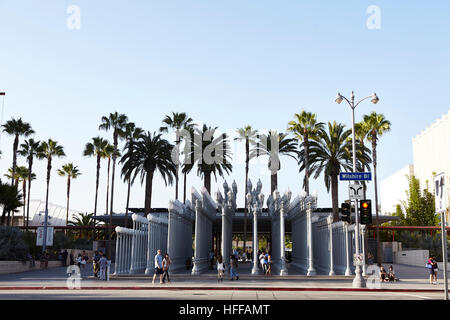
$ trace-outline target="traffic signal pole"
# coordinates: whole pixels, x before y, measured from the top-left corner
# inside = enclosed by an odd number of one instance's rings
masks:
[[[445,211],[441,211],[441,222],[442,248],[443,266],[444,282],[445,300],[448,300],[448,284],[447,265],[448,257],[447,246],[447,242],[446,221],[445,216],[446,212]]]

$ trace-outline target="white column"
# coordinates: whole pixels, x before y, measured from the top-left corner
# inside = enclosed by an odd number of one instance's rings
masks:
[[[284,207],[284,201],[282,201],[281,204],[280,213],[279,211],[280,217],[280,260],[281,258],[280,265],[280,275],[287,275],[288,273],[285,262],[285,221],[284,214],[285,216]]]
[[[253,207],[253,218],[253,266],[251,274],[256,275],[260,273],[260,271],[258,267],[258,252],[259,248],[258,239],[257,216],[258,212],[256,207]]]
[[[335,275],[334,268],[334,263],[333,254],[334,250],[333,245],[333,221],[332,216],[329,216],[327,219],[329,231],[329,240],[330,258],[330,267],[329,276],[331,276]]]
[[[307,276],[316,275],[316,271],[314,267],[313,252],[313,244],[312,223],[312,207],[311,203],[313,198],[309,198],[305,201],[307,201],[307,213],[306,211],[307,219],[307,236],[308,258],[308,265]]]
[[[348,229],[348,225],[346,222],[345,227],[345,238],[346,256],[346,267],[345,274],[346,276],[350,276],[352,273],[350,267],[350,262],[351,254],[350,249],[349,234]]]

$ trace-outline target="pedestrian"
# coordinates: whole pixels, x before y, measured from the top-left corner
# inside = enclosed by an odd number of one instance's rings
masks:
[[[380,281],[382,282],[387,281],[387,275],[386,271],[382,265],[380,268]]]
[[[267,256],[267,268],[266,275],[271,276],[272,274],[271,275],[272,265],[272,258],[270,252],[270,250]]]
[[[211,250],[209,254],[209,266],[210,270],[213,270],[214,262],[214,250]]]
[[[69,265],[75,265],[75,257],[74,250],[71,250],[69,258]]]
[[[397,277],[396,279],[395,277],[395,273],[392,265],[391,265],[388,270],[388,280],[393,282],[394,281],[398,281]]]
[[[48,265],[49,255],[47,252],[48,251],[44,251],[42,255],[41,256],[41,260],[40,258],[41,264],[41,268],[43,268],[47,269]]]
[[[100,271],[100,280],[102,280],[106,281],[107,279],[106,272],[107,274],[107,266],[108,262],[106,256],[102,254],[100,260],[99,259]]]
[[[82,260],[82,256],[81,253],[79,253],[77,258],[76,260],[77,266],[81,269]]]
[[[163,282],[163,259],[160,248],[158,249],[154,259],[155,263],[155,267],[154,274],[152,282],[153,285],[155,280],[155,279],[158,274],[160,278],[160,284],[164,283]]]
[[[432,264],[434,276],[434,284],[438,284],[437,279],[438,270],[438,266],[437,262],[436,257],[433,257],[432,261],[434,262]]]
[[[167,281],[170,283],[169,271],[169,267],[171,263],[170,257],[169,257],[168,253],[166,253],[163,260],[163,283],[167,277]]]
[[[430,284],[434,284],[434,270],[433,266],[434,260],[433,262],[433,257],[430,255],[427,261],[427,262],[426,266],[429,271],[430,277],[429,275],[429,280]]]
[[[99,262],[101,257],[100,256],[98,251],[96,251],[94,252],[93,261],[93,269],[94,277],[97,277],[98,279],[99,266]]]
[[[236,257],[233,255],[231,255],[230,258],[230,275],[231,279],[229,280],[234,280],[234,276],[236,279],[237,280],[239,280],[239,276],[237,272],[237,269],[238,265]]]
[[[266,273],[265,256],[265,254],[263,250],[259,256],[259,259],[263,273],[264,274]]]
[[[67,263],[68,251],[65,249],[62,254],[63,264],[63,266],[67,266]]]
[[[222,256],[219,254],[217,258],[217,265],[218,279],[218,283],[219,281],[223,282],[224,271],[225,269],[225,264],[224,264]]]

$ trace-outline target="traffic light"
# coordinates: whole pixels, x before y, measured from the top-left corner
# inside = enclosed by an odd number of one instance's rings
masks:
[[[362,224],[372,224],[372,209],[371,200],[362,200],[359,202],[360,222]]]
[[[351,208],[350,203],[342,203],[341,206],[341,212],[342,214],[341,221],[345,221],[349,223],[351,223]]]

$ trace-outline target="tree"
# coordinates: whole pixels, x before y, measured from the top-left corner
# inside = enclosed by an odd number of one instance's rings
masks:
[[[407,176],[409,188],[405,191],[407,196],[405,201],[401,201],[396,207],[396,212],[392,215],[400,217],[400,221],[395,224],[410,226],[437,226],[439,222],[439,216],[435,212],[435,203],[434,194],[429,191],[428,184],[426,184],[426,188],[421,191],[419,179],[412,175],[411,176]]]
[[[180,132],[181,129],[185,129],[189,127],[194,125],[193,120],[189,117],[184,112],[180,113],[172,112],[172,116],[166,115],[162,122],[163,122],[163,126],[159,130],[166,133],[171,129],[175,131],[176,135],[175,145],[176,149],[175,149],[179,156],[179,149],[181,141],[181,137]],[[177,161],[176,165],[175,184],[175,199],[178,199],[179,178],[178,175],[179,168],[179,164]]]
[[[328,193],[331,187],[333,215],[333,221],[336,222],[339,220],[338,187],[338,176],[342,169],[352,171],[352,142],[349,138],[351,134],[351,130],[345,130],[345,125],[334,122],[332,123],[328,122],[328,132],[321,128],[319,134],[319,141],[311,141],[309,148],[309,157],[311,174],[314,174],[314,179],[318,178],[320,174],[324,173],[324,180]],[[356,150],[362,150],[356,153],[357,166],[362,167],[362,163],[370,163],[370,150],[359,145]],[[304,169],[306,165],[305,154],[305,150],[303,147],[299,153],[299,157],[300,171]]]
[[[22,118],[16,119],[12,118],[12,119],[8,121],[3,125],[3,131],[10,135],[14,136],[13,149],[13,153],[12,176],[12,184],[14,183],[14,179],[17,163],[17,152],[19,144],[19,137],[22,136],[27,137],[32,134],[34,134],[30,124],[22,121]]]
[[[49,190],[51,173],[52,165],[52,161],[54,157],[59,157],[57,158],[65,157],[65,154],[62,146],[58,144],[58,142],[51,139],[47,139],[49,140],[47,141],[42,142],[41,146],[42,156],[47,159],[47,176],[46,183],[47,181],[46,196],[46,201],[45,210],[48,214],[48,206]]]
[[[224,173],[229,173],[232,171],[231,156],[231,152],[228,141],[228,137],[226,134],[222,134],[215,138],[214,135],[217,129],[209,127],[205,124],[202,129],[195,129],[195,132],[192,138],[193,144],[183,168],[184,172],[190,172],[192,169],[195,163],[197,163],[197,175],[204,179],[204,186],[210,195],[211,193],[211,175],[212,173],[217,181],[217,175],[218,175],[223,177]]]
[[[3,207],[1,219],[0,223],[5,224],[6,213],[13,213],[18,212],[18,209],[23,205],[22,201],[23,197],[19,190],[17,186],[4,183],[0,180],[0,203]],[[8,215],[7,225],[9,225],[9,217]]]
[[[125,129],[128,119],[125,114],[119,114],[116,112],[114,113],[110,113],[109,117],[103,116],[101,120],[103,122],[99,126],[99,130],[103,130],[107,131],[112,130],[113,132],[113,144],[114,148],[113,159],[113,165],[111,187],[111,194],[110,215],[112,215],[113,211],[114,190],[115,174],[115,169],[118,147],[118,142],[119,138],[125,138]]]
[[[30,174],[28,168],[23,166],[18,166],[16,169],[16,174],[18,175],[19,179],[22,183],[22,193],[24,201],[23,202],[23,217],[24,223],[25,225],[26,213],[26,202],[25,200],[27,196],[27,188],[26,190],[27,185],[27,181],[31,182],[31,180],[35,180],[37,176],[33,173]]]
[[[95,228],[95,219],[97,211],[98,190],[99,186],[100,169],[101,165],[101,158],[105,157],[106,151],[109,145],[109,141],[99,136],[92,138],[92,142],[87,143],[83,152],[83,156],[95,156],[97,165],[96,168],[96,185],[95,189],[94,212],[94,230]]]
[[[92,226],[94,223],[93,216],[92,212],[91,214],[85,213],[86,214],[80,213],[78,213],[78,215],[74,217],[74,221],[69,221],[68,224],[69,226],[86,227]],[[93,237],[92,232],[93,231],[85,230],[81,229],[77,235],[75,231],[76,237],[77,238],[81,238],[90,239]]]
[[[295,159],[298,154],[298,146],[294,138],[288,138],[288,134],[280,133],[270,130],[268,135],[262,134],[259,138],[251,152],[251,157],[265,155],[269,157],[268,162],[268,168],[271,173],[271,194],[278,189],[278,181],[277,174],[281,167],[280,155],[285,155]]]
[[[167,140],[161,138],[161,134],[147,132],[141,136],[141,138],[134,143],[134,147],[131,149],[128,141],[125,148],[127,151],[123,156],[121,160],[125,174],[130,176],[133,182],[138,174],[140,174],[141,184],[145,183],[145,205],[144,214],[147,215],[151,212],[152,188],[153,178],[156,171],[159,171],[166,185],[171,185],[176,171],[176,165],[173,163],[171,155],[173,147]]]
[[[375,199],[376,223],[377,242],[378,254],[377,253],[378,260],[378,264],[382,262],[380,241],[379,236],[379,227],[378,198],[377,175],[377,150],[376,150],[378,138],[382,136],[386,132],[390,131],[391,125],[389,121],[385,119],[384,114],[378,114],[375,112],[373,112],[369,115],[364,115],[363,119],[365,130],[367,130],[367,140],[372,142],[372,159],[374,175]]]
[[[110,177],[110,170],[111,160],[113,156],[114,152],[114,146],[109,144],[105,147],[102,157],[108,160],[107,163],[107,177],[106,192],[106,196],[105,213],[108,214],[109,197]],[[120,153],[117,149],[116,156],[120,156]]]
[[[237,130],[238,136],[235,140],[240,141],[245,141],[245,147],[246,157],[245,164],[246,162],[245,173],[245,178],[244,191],[245,189],[244,199],[245,203],[244,208],[244,231],[243,240],[244,252],[246,247],[247,229],[247,198],[246,196],[249,191],[247,188],[249,168],[250,156],[250,144],[254,144],[256,139],[257,131],[253,129],[250,125],[244,127]]]
[[[295,136],[300,142],[304,142],[300,145],[305,149],[305,173],[304,182],[303,186],[307,195],[309,195],[309,178],[310,174],[309,165],[309,141],[312,140],[317,141],[319,138],[319,134],[320,130],[324,128],[324,124],[321,122],[317,122],[317,117],[315,113],[306,112],[304,109],[300,114],[294,114],[295,120],[289,122],[288,131],[293,132]]]
[[[144,132],[142,128],[136,127],[136,125],[132,122],[130,122],[126,124],[125,134],[128,144],[128,149],[129,147],[132,151],[134,147],[134,142],[140,138]],[[124,175],[123,167],[122,169],[122,175],[127,183],[128,184],[127,195],[126,205],[125,220],[125,228],[127,227],[128,219],[129,206],[131,187],[131,171],[129,175],[125,174]]]
[[[26,231],[28,231],[29,219],[30,202],[31,186],[32,177],[33,173],[32,170],[34,158],[41,159],[43,158],[42,150],[40,141],[36,141],[31,138],[25,141],[20,145],[21,149],[18,151],[20,155],[26,158],[28,163],[28,175],[29,173],[28,182],[28,189],[26,203],[27,201],[26,224]]]
[[[71,181],[72,179],[76,179],[81,173],[78,168],[78,167],[73,165],[73,163],[67,163],[60,167],[62,168],[57,170],[57,172],[61,177],[67,176],[67,198],[66,219],[66,225],[68,225],[69,217],[69,209],[70,191]]]

